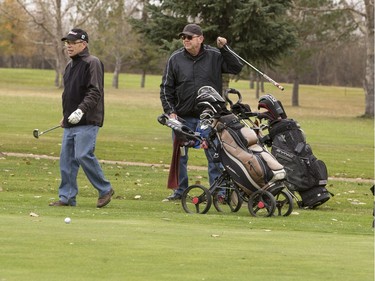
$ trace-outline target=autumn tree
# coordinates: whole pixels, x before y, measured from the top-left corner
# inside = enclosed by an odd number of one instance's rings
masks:
[[[6,0],[0,3],[0,10],[1,14],[0,21],[0,28],[1,32],[0,39],[0,51],[4,59],[7,58],[7,65],[11,67],[18,67],[26,57],[32,57],[37,50],[34,45],[30,44],[25,38],[30,32],[28,24],[26,20],[27,15],[21,11],[19,11],[19,6],[15,0]]]

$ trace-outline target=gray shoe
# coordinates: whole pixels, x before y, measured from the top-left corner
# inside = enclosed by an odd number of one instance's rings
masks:
[[[172,201],[181,200],[182,196],[180,194],[174,193],[173,194],[162,200],[162,202],[168,202]]]

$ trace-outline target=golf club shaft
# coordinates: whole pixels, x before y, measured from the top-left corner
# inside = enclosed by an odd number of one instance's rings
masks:
[[[44,131],[39,134],[40,135],[44,134],[48,132],[56,129],[61,127],[61,125],[57,125],[57,126],[50,128]]]
[[[39,138],[39,136],[44,134],[48,132],[58,128],[62,126],[61,125],[57,125],[57,126],[50,128],[44,131],[40,132],[39,131],[38,129],[34,129],[33,134],[35,138]]]
[[[224,45],[225,48],[231,53],[239,59],[245,63],[267,80],[277,87],[282,91],[284,90],[284,87],[282,86],[278,83],[272,79],[267,75],[256,68],[240,56],[232,50],[230,49],[228,45]]]

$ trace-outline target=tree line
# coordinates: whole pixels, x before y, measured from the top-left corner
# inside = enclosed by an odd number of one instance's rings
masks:
[[[218,35],[226,37],[232,50],[279,82],[293,83],[292,106],[298,106],[299,84],[334,85],[364,88],[365,103],[364,116],[373,117],[374,113],[374,0],[353,1],[349,0],[242,0],[222,1],[198,0],[193,2],[178,0],[47,0],[0,0],[0,67],[34,68],[55,69],[55,86],[62,87],[62,76],[67,60],[61,39],[72,27],[79,27],[87,30],[90,38],[89,46],[91,52],[101,58],[107,71],[113,72],[112,87],[118,87],[119,79],[126,79],[126,72],[140,73],[142,77],[141,87],[145,85],[147,74],[161,74],[169,54],[182,45],[177,35],[188,21],[201,24],[204,32],[206,44],[214,45],[215,39]],[[262,79],[250,68],[245,67],[238,78],[260,81]]]

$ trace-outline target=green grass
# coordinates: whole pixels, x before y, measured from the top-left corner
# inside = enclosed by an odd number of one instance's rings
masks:
[[[2,173],[2,198],[0,240],[2,247],[0,277],[5,280],[105,280],[247,280],[281,280],[301,280],[301,273],[304,280],[328,279],[333,280],[373,280],[373,261],[372,198],[368,184],[332,181],[328,189],[336,195],[317,210],[294,209],[295,213],[288,217],[256,218],[250,216],[245,205],[238,213],[219,213],[212,207],[207,215],[189,215],[184,213],[180,204],[161,202],[167,192],[165,185],[167,171],[162,168],[115,165],[103,165],[105,173],[116,190],[116,196],[107,208],[95,209],[96,194],[81,172],[79,176],[80,194],[77,207],[57,208],[47,207],[48,202],[56,198],[56,188],[59,182],[58,162],[42,159],[6,157],[0,160],[0,169]],[[201,179],[199,171],[191,171],[191,181],[200,180],[204,182],[206,178]],[[72,223],[68,225],[64,223],[64,217],[72,217]],[[135,200],[134,195],[141,195],[141,200]],[[32,217],[29,213],[35,213],[39,217]]]
[[[330,180],[327,188],[336,195],[316,210],[294,209],[294,213],[288,217],[256,218],[250,216],[245,204],[238,213],[219,213],[212,207],[206,215],[187,215],[179,204],[160,202],[169,192],[166,187],[171,150],[170,130],[158,124],[156,118],[161,112],[158,89],[161,77],[149,76],[146,89],[139,89],[140,76],[127,74],[121,76],[120,89],[116,90],[106,87],[106,121],[98,137],[97,156],[101,159],[119,161],[117,164],[102,164],[106,176],[113,185],[116,195],[108,207],[95,209],[97,194],[81,171],[78,178],[80,189],[77,207],[57,208],[48,207],[48,202],[56,199],[60,178],[58,160],[27,156],[21,157],[0,156],[0,220],[2,224],[0,231],[0,280],[223,280],[312,280],[374,280],[374,255],[372,222],[373,197],[369,189],[372,184],[368,181]],[[291,85],[286,84],[284,93],[266,84],[266,91],[275,94],[283,103],[289,116],[299,121],[315,154],[326,162],[331,177],[340,177],[373,179],[374,163],[374,143],[373,120],[358,118],[364,110],[362,89],[331,87],[301,86],[300,107],[296,108],[290,106]],[[62,130],[56,130],[35,140],[32,135],[33,128],[45,129],[58,123],[61,117],[61,89],[53,88],[54,71],[0,69],[0,152],[43,154],[58,157],[60,148]],[[240,90],[246,102],[256,109],[256,100],[253,90],[247,89],[247,81],[240,81],[230,85]],[[200,182],[207,186],[206,171],[190,170],[190,183]],[[190,159],[192,165],[204,166],[206,161],[201,150],[193,150]],[[120,161],[147,162],[166,166],[129,166]],[[72,224],[64,224],[64,217],[72,217]],[[106,85],[111,85],[111,75],[107,74]],[[142,195],[140,200],[133,199],[137,195]]]
[[[298,120],[306,134],[308,143],[312,146],[315,155],[326,162],[330,176],[374,179],[374,120],[359,118],[364,110],[364,97],[363,90],[355,88],[302,86],[300,91],[300,107],[291,107],[291,89],[289,84],[284,85],[286,89],[283,93],[271,85],[266,84],[266,92],[271,92],[282,101],[289,116],[294,119]],[[156,121],[156,117],[162,113],[159,97],[160,76],[147,76],[147,88],[139,89],[140,75],[123,74],[121,78],[120,89],[113,89],[109,86],[106,87],[106,115],[104,127],[100,131],[98,139],[97,154],[100,159],[168,164],[170,160],[171,144],[170,129],[162,126]],[[61,118],[61,89],[52,88],[54,71],[0,69],[0,101],[2,108],[0,115],[0,150],[12,152],[58,155],[62,129],[52,132],[38,140],[32,138],[32,130],[36,128],[43,130],[58,124]],[[231,82],[231,87],[238,89],[242,93],[244,101],[256,110],[257,101],[253,90],[248,90],[246,81]],[[204,166],[206,161],[202,151],[193,151],[190,164]],[[106,85],[111,85],[111,76],[109,73],[106,77]],[[12,83],[6,81],[10,76]]]

